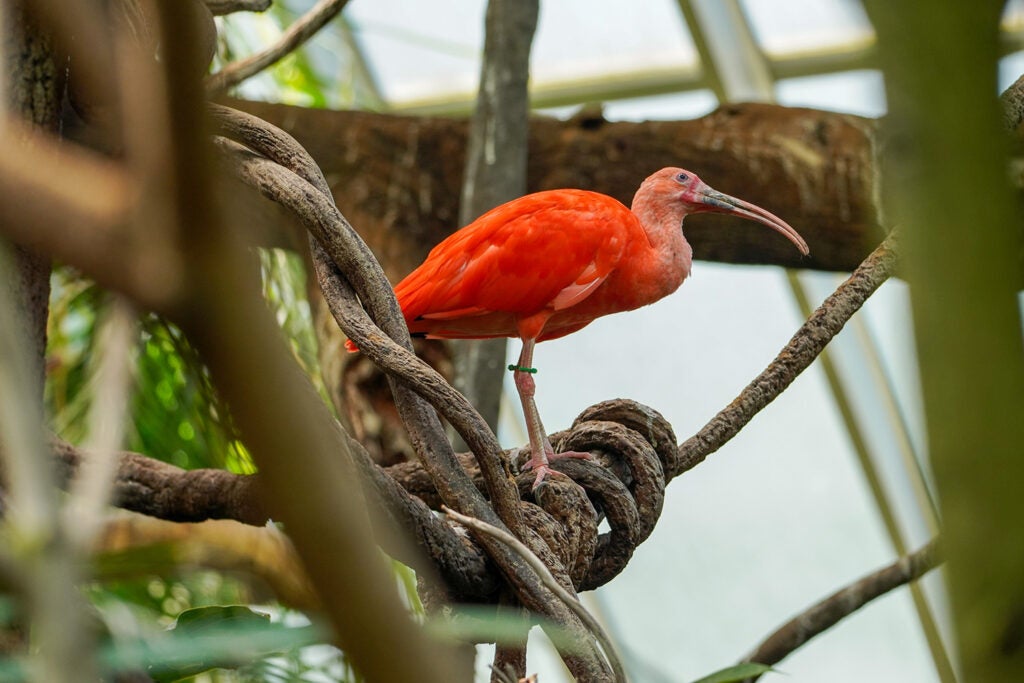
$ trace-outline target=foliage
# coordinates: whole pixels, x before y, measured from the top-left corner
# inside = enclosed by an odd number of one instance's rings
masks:
[[[380,102],[367,69],[342,35],[350,31],[347,21],[342,15],[312,39],[263,72],[240,85],[239,92],[250,98],[276,101],[309,107],[380,109]],[[241,13],[218,18],[219,51],[214,63],[215,68],[258,51],[274,41],[310,4],[294,0],[274,3],[269,11],[261,14]]]
[[[159,545],[96,557],[95,582],[85,589],[108,640],[100,656],[106,668],[121,671],[142,667],[159,682],[197,675],[206,680],[315,681],[357,680],[340,651],[322,644],[329,639],[322,626],[313,626],[300,614],[271,605],[259,609],[275,613],[270,620],[243,606],[261,598],[245,577],[177,566],[177,559]],[[252,462],[212,384],[209,373],[179,329],[156,315],[142,315],[133,356],[133,385],[125,447],[185,468],[220,467],[240,473],[253,472]],[[88,438],[86,419],[92,398],[91,376],[99,324],[109,307],[109,295],[71,269],[60,267],[53,272],[48,336],[46,401],[54,432],[76,444]],[[306,271],[300,256],[280,250],[260,250],[260,264],[265,298],[300,365],[310,376],[326,402],[327,396],[319,371],[316,340],[306,293]],[[395,563],[396,575],[407,592],[413,610],[423,613],[415,593],[415,574]],[[14,659],[0,662],[0,679],[20,680],[23,674]],[[0,601],[0,617],[13,618],[14,602]]]
[[[134,361],[132,395],[125,448],[189,469],[200,467],[225,467],[237,472],[252,472],[251,460],[234,432],[226,409],[216,395],[207,371],[179,330],[156,315],[149,314],[141,317]],[[82,443],[87,437],[86,417],[92,396],[89,380],[98,322],[107,310],[108,298],[94,285],[67,268],[57,268],[53,276],[48,338],[46,398],[55,433],[74,443]]]
[[[187,469],[218,466],[239,473],[253,472],[252,462],[232,424],[230,414],[213,387],[209,373],[179,329],[156,315],[148,314],[140,319],[140,333],[136,351],[128,436],[124,447]],[[46,401],[55,432],[73,443],[82,443],[88,435],[85,418],[90,404],[89,376],[97,325],[107,309],[108,297],[97,287],[68,268],[56,268],[52,280],[51,310],[48,333]],[[299,364],[308,373],[326,403],[330,405],[320,373],[310,308],[305,292],[306,281],[305,266],[297,254],[276,250],[261,250],[260,261],[265,296]]]
[[[752,677],[761,675],[768,672],[773,671],[772,667],[763,664],[753,663],[743,663],[720,670],[698,680],[694,683],[735,683],[740,681],[744,681]]]

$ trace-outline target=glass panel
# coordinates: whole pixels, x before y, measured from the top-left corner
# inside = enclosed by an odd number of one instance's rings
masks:
[[[999,69],[999,91],[1002,92],[1016,81],[1024,72],[1024,52],[1017,52],[1003,58],[1000,62]]]
[[[1024,30],[1024,0],[1009,0],[1004,8],[1003,17],[1003,26],[1004,30],[1019,31]]]
[[[606,103],[604,110],[605,119],[612,121],[677,120],[698,118],[712,112],[719,104],[715,95],[709,90],[700,90],[682,93],[629,99]]]
[[[400,2],[396,0],[379,0],[375,2],[356,2],[344,11],[374,73],[382,93],[388,101],[397,102],[450,92],[459,93],[474,92],[477,86],[483,40],[483,20],[486,3],[482,0],[432,0],[428,2]]]
[[[670,0],[634,0],[628,3],[595,3],[590,0],[560,0],[541,3],[541,14],[532,53],[532,77],[535,83],[559,80],[604,77],[612,74],[695,66],[698,60],[697,53],[677,5]]]
[[[873,29],[859,0],[833,0],[808,3],[804,0],[742,0],[742,6],[751,24],[755,38],[763,49],[772,56],[813,50],[845,43],[858,43],[871,40],[873,36]]]

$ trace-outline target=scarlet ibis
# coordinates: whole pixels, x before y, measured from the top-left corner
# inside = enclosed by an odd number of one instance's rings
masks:
[[[412,336],[444,339],[518,337],[523,345],[517,364],[510,365],[523,408],[531,449],[530,467],[536,474],[534,488],[550,473],[549,460],[561,457],[590,457],[582,453],[554,453],[536,408],[532,361],[535,343],[558,338],[583,328],[598,317],[646,306],[674,292],[690,273],[693,252],[680,227],[688,214],[707,212],[731,214],[761,223],[785,235],[805,256],[809,251],[806,243],[792,226],[760,207],[712,189],[692,172],[669,166],[647,177],[638,189],[629,208],[610,196],[572,188],[532,193],[496,207],[442,241],[429,254],[425,261],[394,288]]]

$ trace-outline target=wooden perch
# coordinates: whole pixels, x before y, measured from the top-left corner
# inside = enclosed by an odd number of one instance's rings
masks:
[[[873,120],[823,111],[758,104],[728,105],[698,120],[653,122],[608,122],[592,116],[563,121],[537,116],[531,122],[527,191],[571,186],[607,193],[628,204],[643,178],[663,166],[680,165],[693,170],[712,186],[770,209],[798,229],[811,246],[811,257],[801,258],[785,241],[741,221],[720,216],[694,216],[687,220],[686,231],[697,258],[721,262],[773,264],[834,271],[852,271],[884,237],[874,204]],[[456,229],[468,124],[464,119],[401,116],[304,108],[274,104],[237,101],[232,103],[288,131],[307,149],[322,168],[342,212],[357,227],[393,278],[403,275],[421,260],[431,246]]]

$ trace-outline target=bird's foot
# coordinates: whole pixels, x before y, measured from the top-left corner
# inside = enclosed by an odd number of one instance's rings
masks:
[[[529,461],[522,467],[524,471],[533,470],[536,474],[532,489],[536,489],[543,481],[547,475],[552,474],[563,476],[560,472],[549,467],[550,461],[566,458],[584,459],[589,460],[593,458],[592,454],[588,452],[568,451],[557,453],[546,453],[542,458],[531,457]]]

